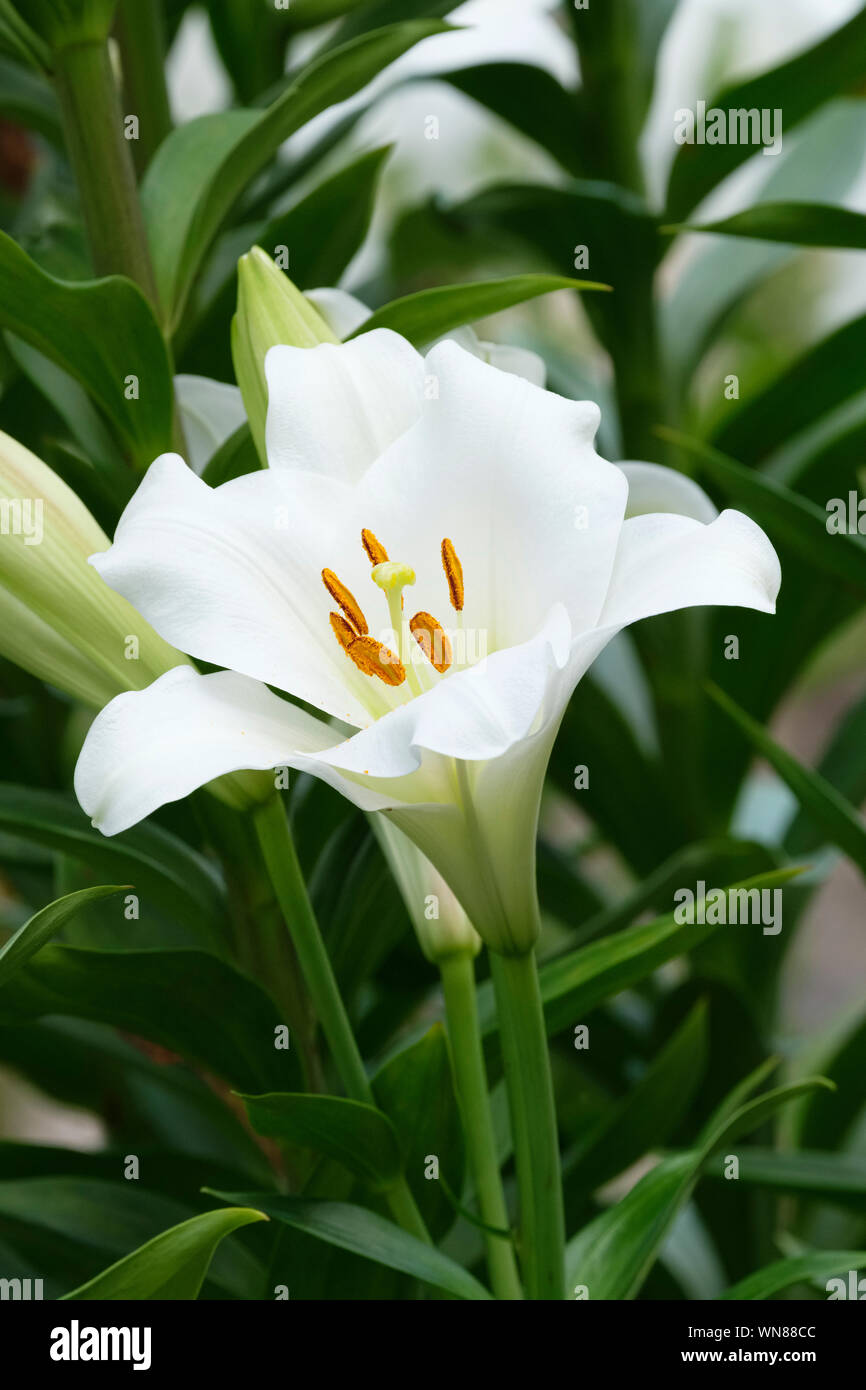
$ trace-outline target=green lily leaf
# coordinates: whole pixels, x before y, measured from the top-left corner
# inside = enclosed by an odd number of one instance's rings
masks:
[[[350,339],[383,326],[401,334],[417,346],[426,344],[458,327],[541,295],[563,289],[583,291],[592,290],[605,290],[610,287],[598,283],[542,274],[527,274],[483,282],[439,287],[418,292],[393,301],[377,310],[351,334]]]
[[[55,145],[62,146],[62,135],[58,107],[49,83],[41,76],[13,61],[0,56],[0,113],[5,118],[16,122],[41,135]],[[0,19],[0,33],[2,33],[2,19]]]
[[[580,1147],[573,1166],[569,1163],[568,1188],[591,1192],[628,1167],[645,1153],[663,1144],[673,1132],[702,1081],[707,1057],[707,1012],[705,1004],[699,1003],[629,1093],[589,1135]]]
[[[63,1296],[65,1300],[196,1300],[215,1252],[222,1239],[244,1226],[268,1219],[263,1212],[246,1208],[227,1208],[202,1214],[167,1230],[78,1288]]]
[[[364,154],[315,187],[308,195],[262,227],[249,227],[245,246],[241,229],[230,235],[233,247],[259,245],[272,255],[278,246],[288,248],[292,282],[303,290],[336,285],[368,233],[378,181],[392,146],[385,146]],[[180,350],[185,369],[200,374],[220,377],[231,375],[230,328],[237,301],[237,275],[234,267],[213,296]]]
[[[32,917],[0,947],[0,989],[8,984],[15,974],[78,912],[92,902],[127,891],[123,886],[98,886],[71,893],[52,902]]]
[[[464,1141],[460,1117],[454,1092],[451,1065],[445,1031],[441,1023],[436,1023],[421,1037],[390,1057],[373,1077],[374,1092],[378,1103],[391,1120],[402,1150],[406,1177],[422,1216],[434,1239],[446,1232],[454,1222],[454,1212],[437,1181],[428,1180],[424,1175],[427,1155],[439,1155],[440,1168],[453,1192],[462,1192],[464,1172]]]
[[[800,202],[765,202],[719,221],[697,224],[680,224],[661,228],[663,232],[699,232],[787,243],[801,246],[866,250],[866,215],[845,208],[827,204]]]
[[[209,932],[211,941],[222,931],[226,908],[221,886],[210,864],[190,846],[155,824],[144,823],[116,837],[105,837],[91,826],[72,796],[0,782],[0,831],[76,858],[102,877],[123,877],[133,882],[140,897],[153,903],[171,917],[177,917],[200,934]]]
[[[866,1170],[862,1161],[855,1157],[813,1150],[787,1151],[747,1147],[738,1152],[739,1180],[767,1190],[821,1201],[859,1212],[866,1212]],[[723,1177],[724,1164],[714,1157],[705,1167],[706,1176]],[[830,1095],[825,1089],[810,1093],[810,1100]]]
[[[716,1149],[755,1128],[784,1105],[817,1086],[829,1084],[817,1077],[771,1091],[734,1109],[709,1127],[709,1134],[700,1147],[662,1160],[617,1203],[592,1221],[568,1243],[566,1254],[566,1287],[586,1286],[591,1300],[630,1300],[637,1295],[675,1218],[690,1197],[707,1156]]]
[[[847,91],[856,91],[861,82],[866,52],[866,10],[860,8],[848,22],[819,42],[776,68],[722,90],[707,105],[707,109],[718,108],[726,111],[745,109],[783,110],[785,134],[824,103]],[[667,199],[669,221],[680,221],[717,185],[755,152],[755,145],[737,141],[721,145],[684,144],[680,147],[671,171]]]
[[[142,188],[142,200],[160,296],[170,331],[176,329],[194,276],[218,229],[247,185],[289,136],[326,108],[348,98],[368,83],[379,71],[424,38],[447,27],[433,20],[397,24],[358,38],[311,62],[266,110],[238,109],[200,117],[176,129],[161,145],[147,171]]]
[[[349,1203],[262,1194],[232,1194],[205,1189],[209,1194],[234,1205],[256,1207],[272,1219],[367,1259],[408,1274],[459,1299],[490,1300],[491,1294],[468,1271],[434,1247],[426,1244],[376,1213]]]
[[[807,809],[824,829],[830,841],[843,851],[866,875],[866,827],[855,808],[820,774],[806,767],[779,745],[758,722],[753,719],[717,686],[711,683],[708,687],[711,696],[740,728],[760,754],[768,761],[794,794],[802,806]]]
[[[167,1048],[221,1076],[244,1092],[300,1088],[300,1066],[293,1048],[279,1049],[277,1029],[283,1022],[270,999],[259,986],[211,954],[190,949],[113,951],[92,950],[49,944],[17,974],[13,984],[0,988],[0,1024],[29,1022],[51,1014],[106,1023]]]
[[[160,329],[144,296],[132,282],[117,276],[86,282],[66,282],[46,273],[6,234],[0,231],[0,324],[34,347],[76,379],[105,412],[130,456],[142,467],[172,446],[172,382],[168,355]]]
[[[853,705],[838,726],[818,766],[817,773],[854,807],[859,806],[866,797],[866,697]],[[785,838],[785,848],[790,855],[798,857],[812,852],[824,842],[821,823],[804,806],[791,824]]]
[[[866,349],[866,318],[866,314],[846,323],[804,353],[757,394],[737,407],[715,435],[713,442],[717,448],[747,464],[754,464],[778,447],[787,438],[792,437],[862,389],[861,361]]]
[[[77,1286],[102,1277],[106,1263],[140,1253],[137,1247],[169,1234],[170,1229],[201,1215],[187,1205],[149,1189],[141,1182],[56,1175],[0,1182],[0,1217],[6,1230],[14,1222],[15,1243],[25,1253],[51,1250],[51,1264],[64,1270],[75,1291],[70,1297],[122,1297],[105,1293],[82,1294]],[[243,1244],[233,1243],[216,1251],[208,1276],[208,1284],[224,1296],[243,1299],[262,1288],[265,1273],[261,1263]],[[186,1277],[180,1274],[179,1291],[194,1278],[194,1266]],[[182,1236],[177,1249],[191,1248],[196,1242]],[[188,1297],[187,1293],[165,1295]],[[265,1219],[258,1212],[253,1219]]]
[[[821,1281],[866,1267],[866,1251],[828,1251],[820,1250],[792,1258],[780,1260],[750,1275],[719,1295],[720,1300],[763,1300],[796,1283],[808,1281]]]
[[[393,1126],[387,1116],[373,1106],[342,1098],[319,1095],[273,1093],[259,1096],[242,1095],[251,1123],[259,1134],[308,1148],[334,1159],[376,1190],[387,1188],[399,1175],[402,1169],[400,1146]]]
[[[678,924],[672,912],[647,924],[640,924],[588,944],[542,965],[539,973],[541,992],[548,1032],[555,1034],[605,1000],[643,979],[660,965],[702,943],[719,928],[711,924]],[[782,886],[803,871],[798,868],[771,871],[730,887],[735,888],[766,888]],[[478,991],[479,1008],[484,1035],[496,1033],[496,1017],[492,989],[486,982]]]
[[[676,431],[660,427],[659,434],[698,458],[702,469],[737,503],[741,505],[816,569],[861,595],[866,595],[866,537],[845,532],[834,535],[827,530],[827,512],[776,480],[740,464],[715,450]]]
[[[526,62],[481,63],[437,74],[437,80],[448,82],[458,90],[487,108],[543,147],[573,176],[582,173],[581,144],[577,136],[580,113],[576,97],[545,69]]]

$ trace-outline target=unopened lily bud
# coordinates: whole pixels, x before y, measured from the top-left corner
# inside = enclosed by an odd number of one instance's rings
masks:
[[[267,254],[260,247],[254,247],[238,262],[238,290],[237,311],[232,324],[232,353],[236,379],[240,389],[255,444],[263,464],[267,463],[265,444],[265,431],[268,397],[264,363],[267,352],[274,346],[314,347],[321,343],[335,343],[339,341],[318,311]]]
[[[457,954],[468,953],[475,956],[481,948],[481,940],[457,899],[442,877],[430,862],[403,833],[383,815],[372,815],[370,822],[399,888],[425,957],[434,964]]]
[[[121,596],[109,588],[88,562],[88,557],[109,547],[108,537],[73,491],[41,460],[8,435],[0,434],[0,613],[4,619],[0,631],[0,652],[41,678],[97,708],[124,690],[143,689],[168,669],[188,660],[160,637]]]
[[[143,689],[173,667],[188,663],[188,658],[159,636],[125,599],[108,586],[87,559],[109,547],[109,539],[76,494],[46,464],[10,436],[0,433],[0,655],[92,708],[100,709],[124,691]],[[273,777],[263,772],[241,772],[228,775],[209,785],[220,798],[241,809],[261,802],[274,793]]]

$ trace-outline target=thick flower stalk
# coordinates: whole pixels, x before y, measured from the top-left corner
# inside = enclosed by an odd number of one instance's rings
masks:
[[[115,833],[223,771],[289,764],[326,780],[364,810],[385,814],[432,861],[493,953],[522,1204],[522,1249],[529,1297],[562,1297],[562,1222],[552,1098],[533,953],[540,926],[535,884],[535,836],[546,765],[564,709],[580,677],[615,634],[641,618],[693,605],[730,604],[772,612],[781,576],[775,552],[761,529],[735,510],[716,515],[700,490],[662,469],[606,463],[592,448],[600,414],[593,403],[565,401],[447,341],[423,356],[392,331],[375,330],[343,344],[274,348],[268,355],[267,470],[210,489],[174,454],[157,459],[121,519],[112,548],[91,560],[107,583],[134,604],[168,641],[223,670],[207,676],[179,667],[140,693],[119,696],[96,720],[79,760],[75,785],[81,803],[104,833]],[[632,479],[637,515],[627,515]]]

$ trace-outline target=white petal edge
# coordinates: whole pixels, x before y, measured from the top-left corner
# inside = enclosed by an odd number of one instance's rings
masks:
[[[190,667],[175,667],[144,690],[122,694],[110,702],[92,722],[75,770],[74,786],[78,800],[94,825],[107,835],[118,833],[148,816],[158,807],[181,798],[224,773],[248,769],[263,770],[288,763],[291,755],[325,747],[334,740],[334,730],[330,726],[274,695],[265,685],[228,671],[203,676]]]
[[[609,588],[598,626],[619,629],[648,616],[696,606],[743,606],[772,614],[781,582],[781,569],[774,547],[760,527],[739,511],[726,510],[707,526],[691,518],[662,513],[633,517],[624,522]]]
[[[409,429],[420,416],[424,398],[425,362],[407,340],[388,329],[378,329],[345,343],[303,348],[281,345],[270,349],[265,360],[268,395],[266,445],[269,467],[319,472],[348,481],[357,481],[385,449]]]
[[[629,489],[626,518],[651,513],[672,513],[690,517],[705,524],[712,522],[718,515],[718,510],[710,498],[695,481],[677,470],[656,464],[638,461],[625,461],[617,464],[627,478]]]
[[[337,337],[343,340],[361,326],[370,316],[372,311],[359,299],[347,291],[336,288],[323,287],[305,292],[305,296],[314,306]]]

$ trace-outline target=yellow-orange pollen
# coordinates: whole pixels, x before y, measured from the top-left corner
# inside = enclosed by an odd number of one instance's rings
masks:
[[[326,568],[322,572],[323,583],[330,594],[342,609],[342,613],[331,612],[330,619],[332,629],[340,645],[363,674],[377,677],[390,686],[399,686],[406,678],[406,672],[398,657],[384,645],[368,635],[368,625],[363,612],[353,595],[332,570]]]
[[[438,621],[431,614],[420,610],[410,621],[409,627],[412,634],[437,672],[443,674],[450,668],[453,658],[452,646],[449,637]]]
[[[361,532],[362,543],[372,565],[387,562],[389,558],[387,552],[373,532],[365,528]]]
[[[395,653],[370,635],[366,618],[355,597],[331,569],[322,569],[322,582],[342,611],[329,614],[332,630],[344,651],[364,674],[377,677],[390,686],[400,686],[407,678],[405,666]],[[409,621],[409,629],[430,663],[439,674],[447,672],[453,663],[453,648],[447,633],[435,617],[422,609]],[[372,531],[364,527],[361,533],[362,544],[373,568],[386,565],[396,573],[385,582],[381,572],[373,577],[383,590],[396,587],[396,575],[403,568],[409,577],[399,583],[414,583],[415,576],[409,567],[390,563],[387,551]],[[441,545],[441,555],[452,605],[460,613],[464,604],[463,569],[451,540],[445,537]]]
[[[368,626],[362,610],[354,596],[331,569],[324,568],[321,575],[324,585],[334,600],[342,610],[346,617],[359,635],[365,635],[368,631]]]
[[[441,558],[448,585],[451,604],[456,611],[461,612],[464,606],[464,586],[462,565],[457,555],[452,541],[448,538],[444,538],[441,544]]]

